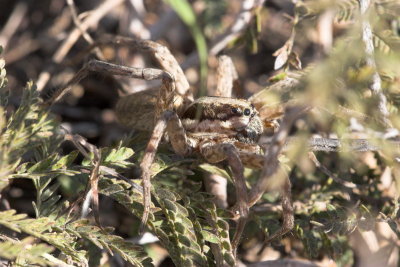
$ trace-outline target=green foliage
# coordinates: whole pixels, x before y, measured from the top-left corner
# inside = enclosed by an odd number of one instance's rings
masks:
[[[298,56],[292,51],[298,37],[321,15],[332,10],[336,21],[358,22],[359,1],[351,0],[335,1],[297,1],[292,35],[277,55],[285,69],[270,80],[276,82],[255,96],[267,105],[277,101],[288,103],[293,100],[315,107],[317,111],[297,123],[300,145],[288,150],[283,161],[293,184],[293,198],[296,202],[295,217],[295,228],[290,237],[301,241],[300,254],[308,258],[317,259],[327,255],[343,266],[353,263],[353,253],[348,244],[348,236],[355,231],[371,231],[380,222],[387,223],[399,238],[398,202],[391,189],[382,189],[382,181],[386,169],[392,170],[397,187],[393,190],[399,190],[398,166],[395,157],[397,151],[391,147],[382,149],[379,153],[369,151],[363,154],[348,152],[317,154],[317,159],[334,172],[328,173],[310,162],[306,154],[306,138],[317,129],[322,135],[351,136],[349,118],[334,120],[335,115],[340,118],[340,107],[363,114],[358,118],[371,138],[381,134],[382,124],[375,116],[376,97],[365,97],[375,69],[365,65],[365,52],[361,48],[359,25],[355,23],[333,43],[333,49],[322,59],[305,70],[292,73],[289,67],[294,65],[301,66]],[[112,228],[103,228],[86,219],[76,220],[77,214],[69,210],[90,190],[83,190],[95,165],[93,153],[80,160],[78,150],[62,156],[59,147],[67,135],[41,104],[33,82],[27,84],[18,107],[11,106],[8,102],[9,97],[4,60],[0,60],[0,192],[14,179],[30,179],[36,190],[36,199],[33,204],[36,219],[12,210],[0,211],[0,225],[13,231],[14,240],[9,233],[0,235],[0,257],[21,265],[86,265],[102,251],[112,255],[117,254],[135,266],[152,266],[151,260],[140,246],[135,245],[114,234]],[[176,266],[235,266],[235,261],[231,245],[231,225],[227,222],[232,216],[225,210],[216,208],[211,195],[202,192],[200,180],[204,171],[230,178],[229,173],[213,164],[198,164],[197,159],[182,159],[161,149],[152,168],[152,205],[147,227],[167,250]],[[123,142],[114,147],[100,148],[99,193],[122,205],[128,213],[140,218],[143,212],[143,197],[140,182],[122,176],[127,168],[137,168],[142,149],[133,150]],[[398,30],[388,27],[398,5],[398,1],[375,1],[375,11],[379,16],[376,23],[372,23],[377,71],[383,78],[383,89],[388,98],[388,107],[392,111],[394,124],[398,129],[399,91],[398,81],[400,76],[398,65],[400,40]],[[244,245],[248,245],[255,240],[260,241],[280,228],[282,215],[278,207],[278,192],[268,192],[260,200],[271,209],[259,213],[256,206],[251,212]],[[196,20],[195,14],[187,1],[172,1],[167,1],[191,29],[200,55],[203,76],[207,60],[205,41]],[[71,204],[61,195],[62,180],[74,181],[69,191],[77,200]],[[249,186],[253,186],[258,173],[246,170]],[[81,187],[83,192],[72,192]]]
[[[399,50],[399,34],[398,27],[391,27],[387,25],[397,25],[390,16],[391,11],[398,10],[399,4],[391,1],[390,5],[384,1],[375,1],[375,8],[370,9],[371,24],[375,51],[376,70],[366,63],[365,44],[360,41],[361,30],[358,1],[298,1],[295,12],[300,21],[294,27],[296,35],[294,45],[296,49],[296,42],[302,34],[315,27],[319,17],[329,10],[335,13],[335,22],[344,21],[351,22],[345,32],[334,39],[333,47],[322,60],[309,65],[304,71],[287,72],[252,98],[266,104],[265,108],[274,107],[270,103],[275,101],[283,103],[301,103],[312,106],[315,113],[306,117],[304,125],[297,125],[300,139],[286,154],[292,166],[291,177],[294,201],[299,201],[296,205],[295,228],[293,232],[296,238],[302,241],[304,257],[316,259],[327,255],[343,266],[351,266],[354,262],[353,251],[347,242],[354,231],[375,231],[380,223],[387,223],[397,236],[399,232],[398,201],[398,174],[391,176],[390,193],[383,189],[382,181],[385,169],[398,173],[398,164],[393,162],[398,152],[398,147],[390,145],[378,153],[372,152],[359,153],[352,151],[343,151],[339,153],[318,153],[317,159],[332,172],[328,173],[322,168],[316,168],[304,151],[308,150],[307,143],[302,141],[304,137],[309,138],[311,132],[319,131],[323,136],[334,133],[338,138],[355,138],[352,131],[364,133],[363,138],[376,138],[385,127],[377,118],[377,97],[369,94],[369,87],[375,71],[382,77],[382,92],[388,99],[388,105],[394,125],[398,129],[399,86],[398,81],[400,73],[398,68]],[[280,214],[272,209],[254,215],[259,230],[248,231],[246,236],[256,238],[261,230],[268,236],[281,226]],[[275,194],[264,195],[265,205],[272,205],[276,200]],[[350,117],[363,126],[363,130],[351,130]],[[345,183],[353,182],[351,188]],[[297,46],[306,46],[302,43]]]
[[[359,8],[359,4],[357,0],[341,0],[337,1],[325,0],[323,1],[299,1],[296,5],[296,13],[302,17],[312,17],[317,16],[329,10],[335,11],[336,19],[341,22],[342,20],[347,21],[353,19],[358,12]]]
[[[313,0],[305,0],[296,2],[296,13],[302,17],[313,17],[318,16],[329,10],[334,11],[335,15],[335,19],[338,21],[348,21],[356,19],[359,15],[359,1],[355,0],[325,0],[321,1]],[[398,11],[400,6],[398,1],[394,0],[379,0],[373,2],[373,6],[382,17],[388,17],[386,16],[397,17],[398,15]]]
[[[49,255],[54,249],[54,248],[45,244],[34,244],[34,238],[30,237],[25,238],[21,240],[16,240],[5,237],[0,237],[3,242],[0,243],[0,257],[14,262],[19,265],[24,265],[33,264],[42,266],[49,265],[55,265],[55,262],[49,260],[45,257],[53,259]]]
[[[149,266],[153,266],[151,263],[151,259],[146,256],[148,255],[144,252],[142,247],[138,246],[126,241],[122,238],[118,236],[112,234],[113,228],[107,227],[109,228],[102,229],[97,226],[92,225],[89,220],[79,220],[72,223],[66,225],[66,231],[76,236],[90,241],[100,249],[106,249],[112,256],[114,252],[119,254],[124,260],[136,266],[142,267]]]
[[[152,266],[151,261],[141,247],[136,246],[112,234],[113,228],[102,229],[92,225],[86,220],[68,222],[61,212],[68,204],[58,193],[59,185],[57,177],[65,176],[71,179],[77,179],[83,175],[87,180],[87,174],[82,174],[80,170],[92,167],[88,160],[76,166],[77,150],[63,156],[59,154],[58,149],[63,139],[63,133],[58,125],[40,104],[40,99],[33,83],[29,82],[23,93],[19,107],[7,113],[8,93],[5,87],[6,81],[3,59],[1,62],[0,93],[1,97],[0,116],[0,159],[0,189],[6,187],[12,179],[26,178],[31,179],[36,189],[36,200],[33,205],[37,219],[31,218],[24,214],[17,214],[14,210],[0,211],[0,225],[18,233],[22,233],[29,236],[21,240],[15,239],[2,235],[0,239],[0,257],[25,266],[31,264],[44,265],[88,266],[88,249],[85,244],[84,240],[90,241],[100,249],[105,250],[111,254],[117,253],[126,261],[136,266]],[[132,164],[126,160],[133,155],[132,149],[119,146],[114,148],[105,148],[102,152],[104,156],[102,163],[108,174],[117,174],[113,168],[125,168]],[[40,243],[33,241],[33,237],[48,244]]]
[[[0,224],[10,229],[19,233],[25,233],[44,241],[53,246],[53,248],[42,244],[36,245],[30,249],[25,258],[30,264],[35,263],[47,263],[49,257],[45,258],[47,254],[56,248],[68,257],[76,264],[87,266],[87,253],[84,248],[78,243],[79,239],[85,239],[91,242],[101,249],[105,249],[111,254],[115,252],[122,256],[123,259],[135,266],[153,266],[141,248],[125,241],[120,237],[111,234],[113,228],[100,229],[99,227],[91,225],[88,220],[80,220],[65,225],[46,217],[35,219],[28,218],[23,214],[16,214],[14,210],[0,212]],[[0,244],[2,246],[9,251],[9,253],[3,252],[6,258],[13,259],[18,251],[26,245],[24,241],[18,242],[12,242],[8,241]]]
[[[385,30],[381,31],[376,31],[373,37],[374,45],[379,52],[387,54],[392,54],[395,52],[399,53],[400,49],[400,37],[394,33],[393,32],[392,30]]]
[[[174,10],[182,20],[188,27],[193,36],[198,52],[200,63],[200,71],[201,81],[199,93],[199,96],[203,96],[206,95],[207,85],[207,72],[208,66],[207,59],[208,55],[207,44],[205,38],[197,22],[196,14],[194,12],[191,6],[188,1],[184,0],[165,0]]]
[[[0,213],[1,215],[0,224],[18,233],[25,233],[40,239],[52,245],[61,251],[73,261],[80,264],[87,265],[87,261],[85,258],[85,251],[75,248],[75,237],[60,229],[56,232],[56,222],[47,217],[44,217],[36,219],[30,219],[24,214],[16,214],[14,210],[9,210]]]
[[[163,246],[167,248],[171,258],[177,266],[209,266],[213,261],[213,253],[219,253],[228,264],[234,264],[234,260],[229,241],[228,224],[224,219],[217,215],[217,211],[209,196],[197,191],[200,187],[194,186],[191,190],[186,189],[186,194],[183,189],[177,191],[170,187],[166,188],[163,184],[153,183],[154,189],[152,194],[161,208],[152,207],[152,212],[148,224],[149,229],[158,237]],[[136,216],[140,217],[143,211],[141,192],[132,188],[128,183],[113,179],[103,178],[99,184],[100,192],[105,195],[110,197],[124,206]],[[209,243],[216,245],[212,252]]]

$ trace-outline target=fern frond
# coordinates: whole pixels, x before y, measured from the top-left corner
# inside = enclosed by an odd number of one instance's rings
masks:
[[[200,188],[189,190],[185,193],[181,191],[178,192],[171,188],[157,183],[157,181],[153,181],[154,191],[153,189],[152,194],[161,208],[152,206],[148,226],[151,232],[155,234],[166,249],[167,247],[171,258],[177,266],[208,266],[213,265],[218,253],[220,258],[231,266],[233,266],[235,262],[231,248],[229,237],[229,227],[227,222],[219,216],[216,208],[208,194],[196,191]],[[107,195],[126,207],[129,211],[140,218],[143,211],[142,200],[142,194],[140,191],[133,189],[125,182],[113,179],[106,178],[102,178],[99,183],[100,193]],[[214,249],[210,250],[213,245]]]
[[[159,230],[164,231],[163,235],[168,235],[169,246],[174,262],[179,266],[208,266],[206,258],[202,250],[203,250],[197,237],[193,222],[196,218],[189,217],[189,211],[182,205],[176,201],[181,197],[172,193],[171,191],[160,188],[156,188],[154,194],[158,203],[159,203],[163,212],[163,217],[157,217],[155,218],[164,222],[159,229],[155,229],[156,235]]]
[[[374,45],[376,49],[380,52],[384,54],[391,54],[396,53],[400,51],[400,36],[394,34],[392,30],[386,30],[382,31],[378,31],[374,32],[373,39]]]
[[[335,18],[338,22],[345,21],[349,21],[353,19],[354,19],[356,13],[357,15],[359,11],[359,2],[356,0],[342,0],[340,1],[336,1],[335,0],[336,4],[335,8],[337,12]]]
[[[218,210],[212,200],[213,197],[206,193],[198,192],[194,193],[190,203],[188,204],[189,198],[185,198],[191,216],[196,218],[199,224],[199,228],[201,231],[202,240],[209,242],[214,256],[215,260],[225,261],[230,266],[235,266],[235,260],[230,242],[229,233],[229,224],[220,214],[225,212],[222,210]]]
[[[348,21],[352,20],[357,13],[359,9],[359,5],[357,0],[326,0],[322,1],[310,0],[308,1],[299,1],[296,5],[296,12],[301,18],[318,16],[328,10],[334,10],[336,14],[334,18],[338,21]]]
[[[55,221],[47,217],[43,217],[35,219],[27,218],[27,215],[23,214],[16,214],[15,210],[9,210],[7,211],[0,212],[0,224],[18,233],[25,233],[40,239],[50,244],[68,256],[77,263],[87,266],[86,253],[84,250],[75,249],[76,237],[72,236],[61,229],[57,229]]]
[[[55,152],[61,142],[62,138],[57,132],[58,125],[39,105],[39,97],[35,87],[30,81],[23,92],[22,98],[19,106],[14,112],[10,112],[6,117],[5,110],[5,106],[0,107],[0,119],[2,122],[0,132],[0,171],[2,184],[7,184],[9,179],[21,177],[26,178],[36,178],[44,175],[29,175],[29,171],[24,173],[28,166],[20,161],[23,157],[26,161],[41,162],[41,170],[46,170],[47,174],[50,169],[42,165],[51,164],[56,159]],[[0,96],[5,98],[1,100],[3,105],[7,105],[7,91],[4,87],[0,87]],[[2,77],[0,83],[4,80]],[[40,169],[38,164],[36,167]],[[31,172],[35,171],[32,168]],[[0,189],[4,188],[1,185]]]
[[[143,248],[126,241],[121,237],[110,234],[114,230],[111,228],[101,229],[97,226],[91,225],[88,220],[79,220],[67,225],[66,230],[70,232],[75,235],[88,240],[101,249],[105,249],[113,256],[113,252],[117,253],[126,261],[136,266],[140,267],[153,266],[151,260],[143,250]]]
[[[48,245],[41,243],[36,244],[34,238],[30,237],[25,238],[21,240],[17,240],[3,237],[0,236],[0,239],[3,239],[5,241],[0,241],[0,258],[6,259],[14,262],[22,266],[32,265],[49,266],[55,266],[54,262],[53,262],[45,258],[50,253],[54,251],[54,248]]]
[[[132,163],[127,160],[132,157],[134,155],[134,151],[130,148],[122,146],[122,142],[116,147],[112,148],[104,148],[100,149],[100,152],[102,156],[101,165],[104,166],[112,168],[127,168],[133,165]],[[92,155],[91,153],[90,158],[85,158],[82,163],[83,166],[87,166],[91,165],[91,161],[93,160],[93,153]]]
[[[390,19],[397,19],[399,18],[400,10],[400,2],[397,0],[377,0],[379,1],[375,1],[375,7],[377,11],[377,13],[381,16],[385,16],[389,18]]]
[[[65,225],[48,217],[43,217],[35,219],[30,219],[24,214],[16,214],[14,210],[0,212],[0,224],[10,229],[19,233],[25,233],[42,240],[53,246],[52,247],[44,246],[38,246],[31,256],[43,255],[43,253],[50,253],[56,248],[70,258],[76,263],[80,265],[88,266],[86,250],[78,245],[80,240],[85,239],[93,243],[101,249],[106,249],[112,256],[114,252],[119,254],[122,258],[135,266],[143,267],[152,266],[151,261],[141,247],[136,246],[120,237],[112,234],[113,228],[100,229],[99,227],[91,225],[88,220],[81,220]],[[16,252],[22,246],[10,246],[10,241],[3,246],[11,248],[4,253],[7,259],[12,259]],[[42,260],[42,262],[48,264],[48,260]],[[51,256],[46,258],[51,260]]]

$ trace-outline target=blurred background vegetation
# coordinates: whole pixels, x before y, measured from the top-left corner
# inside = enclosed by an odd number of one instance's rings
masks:
[[[263,240],[280,227],[282,218],[278,192],[268,192],[253,208],[238,251],[237,264],[241,266],[399,266],[399,202],[400,178],[399,159],[400,25],[400,3],[395,0],[358,1],[354,0],[277,0],[257,1],[167,0],[115,0],[93,1],[53,0],[32,1],[1,0],[0,5],[0,199],[0,265],[119,266],[231,266],[235,264],[229,241],[235,226],[225,209],[216,206],[204,187],[202,178],[209,172],[227,175],[222,169],[201,163],[198,159],[183,159],[176,156],[167,145],[161,147],[153,166],[154,204],[148,232],[144,237],[137,236],[142,208],[138,167],[148,135],[118,125],[114,109],[117,100],[127,94],[154,87],[157,83],[93,73],[76,85],[59,101],[49,108],[40,106],[40,92],[66,83],[89,58],[98,58],[123,65],[139,67],[158,67],[150,57],[124,47],[110,45],[89,49],[104,38],[117,35],[154,40],[168,47],[183,68],[195,95],[212,95],[216,85],[217,55],[229,55],[237,68],[240,84],[234,87],[235,97],[256,99],[266,113],[294,104],[312,107],[311,111],[296,121],[291,133],[294,146],[286,147],[280,161],[288,171],[292,185],[296,227],[283,237],[265,245]],[[93,184],[87,185],[97,163],[101,167],[98,173],[100,225],[96,223],[93,214],[81,214],[90,201]],[[308,142],[315,139],[341,140],[341,146],[318,146]],[[250,188],[259,178],[260,171],[245,170]],[[228,182],[228,204],[236,203],[232,183]],[[363,144],[351,144],[355,140],[363,140]],[[102,158],[96,161],[96,152]],[[262,139],[268,144],[269,136]]]

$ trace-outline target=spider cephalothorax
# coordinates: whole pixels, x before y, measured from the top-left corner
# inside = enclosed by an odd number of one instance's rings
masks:
[[[224,134],[239,141],[250,143],[257,143],[258,139],[263,131],[262,122],[255,107],[248,101],[243,99],[236,99],[225,97],[202,97],[197,100],[186,109],[182,117],[183,127],[189,132],[208,132]]]

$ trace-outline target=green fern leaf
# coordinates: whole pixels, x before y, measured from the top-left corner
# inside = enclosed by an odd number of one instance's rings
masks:
[[[0,258],[6,259],[17,263],[21,265],[38,265],[43,266],[54,265],[54,263],[46,258],[48,254],[54,251],[54,248],[45,244],[40,243],[36,245],[34,238],[30,237],[24,238],[22,241],[9,238],[1,237],[0,235],[0,239],[5,239],[4,241],[0,241]]]
[[[15,214],[15,210],[10,210],[6,211],[0,212],[0,224],[17,232],[22,232],[30,235],[40,239],[48,243],[58,249],[65,254],[78,263],[86,265],[88,264],[85,256],[86,252],[82,250],[77,250],[75,247],[76,237],[70,235],[64,231],[57,231],[56,222],[51,219],[46,217],[42,217],[37,219],[33,219],[27,218],[26,214]]]
[[[113,251],[119,254],[123,259],[132,264],[139,267],[153,266],[150,258],[148,258],[142,247],[138,246],[126,241],[121,237],[110,234],[114,230],[110,228],[102,230],[98,226],[90,225],[90,222],[87,220],[79,220],[67,225],[67,230],[69,230],[83,238],[87,239],[97,246],[101,249],[106,249],[111,254],[113,254]]]

